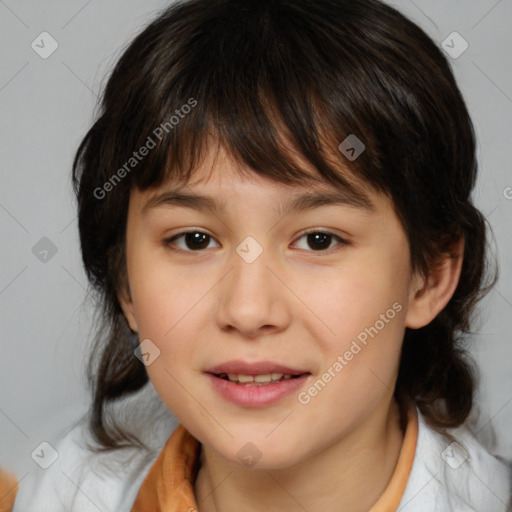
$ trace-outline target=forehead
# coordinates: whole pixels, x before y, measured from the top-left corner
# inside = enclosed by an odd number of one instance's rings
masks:
[[[309,178],[301,183],[283,182],[252,170],[246,166],[242,166],[224,152],[219,150],[215,155],[211,151],[193,172],[188,182],[180,181],[170,178],[160,186],[138,194],[141,213],[145,215],[153,210],[165,207],[181,207],[190,208],[206,212],[225,213],[230,203],[242,196],[249,198],[261,198],[265,203],[273,197],[273,206],[277,213],[281,214],[285,211],[305,211],[328,205],[340,205],[350,207],[368,213],[375,212],[374,198],[377,191],[355,179],[351,173],[344,171],[343,176],[347,184],[337,183],[332,185],[309,165],[301,161],[301,168],[307,172]]]

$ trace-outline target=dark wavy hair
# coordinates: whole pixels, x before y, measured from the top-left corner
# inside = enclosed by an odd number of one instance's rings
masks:
[[[170,5],[131,42],[117,62],[103,92],[99,115],[80,145],[73,164],[73,183],[78,202],[78,219],[83,263],[101,315],[87,372],[94,398],[90,413],[90,428],[101,450],[137,444],[137,437],[106,420],[107,406],[143,388],[149,380],[144,366],[133,354],[140,340],[129,328],[117,298],[120,291],[128,289],[125,260],[125,234],[130,191],[135,187],[142,191],[162,184],[167,179],[188,181],[203,156],[208,139],[213,136],[233,158],[255,172],[285,184],[313,182],[289,150],[289,144],[318,171],[321,181],[351,189],[354,178],[389,196],[408,236],[412,268],[426,276],[443,254],[451,253],[458,239],[465,239],[461,278],[450,302],[427,327],[406,330],[395,393],[410,396],[433,427],[440,430],[464,423],[472,409],[476,372],[465,348],[476,303],[494,284],[496,277],[487,285],[487,222],[472,203],[471,194],[477,175],[474,128],[446,57],[424,31],[393,8],[377,0],[187,0]],[[355,134],[367,147],[356,160],[350,161],[336,148],[349,134]],[[142,156],[142,146],[152,148]],[[342,177],[341,166],[350,170]]]

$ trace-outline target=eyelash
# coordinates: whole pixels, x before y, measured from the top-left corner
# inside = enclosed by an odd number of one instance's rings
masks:
[[[195,234],[199,233],[208,237],[214,239],[211,235],[200,230],[191,230],[178,233],[167,239],[163,240],[163,244],[171,250],[176,252],[185,253],[200,253],[205,251],[207,249],[189,250],[185,250],[175,246],[174,241],[182,237],[187,234]],[[333,248],[315,251],[311,250],[306,252],[330,254],[340,249],[340,246],[351,245],[348,241],[333,233],[328,231],[324,231],[317,229],[313,229],[303,233],[296,239],[298,240],[310,234],[321,234],[330,236],[337,240],[339,244]]]

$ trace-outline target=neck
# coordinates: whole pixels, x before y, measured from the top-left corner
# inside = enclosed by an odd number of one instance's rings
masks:
[[[243,510],[249,512],[257,512],[282,509],[290,511],[319,510],[326,512],[367,512],[379,498],[390,481],[398,459],[403,439],[400,427],[398,405],[392,400],[378,406],[370,415],[347,435],[324,450],[289,468],[274,470],[239,468],[212,450],[202,446],[200,458],[200,467],[195,484],[195,495],[199,512],[217,512],[229,510]]]

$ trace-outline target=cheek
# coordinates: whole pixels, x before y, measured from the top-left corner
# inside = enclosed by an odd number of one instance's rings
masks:
[[[139,335],[157,340],[163,340],[169,336],[184,319],[190,322],[190,316],[195,314],[195,307],[211,286],[208,280],[192,271],[171,265],[164,255],[154,257],[146,256],[142,250],[140,254],[134,256],[131,263],[130,282],[135,315],[139,326]]]
[[[305,316],[309,321],[309,330],[315,331],[315,337],[322,346],[324,352],[331,355],[348,349],[355,338],[363,341],[371,336],[368,331],[375,334],[375,327],[379,332],[379,336],[391,339],[401,338],[404,319],[400,312],[405,310],[407,294],[407,282],[405,274],[398,271],[398,265],[387,264],[381,260],[378,264],[373,258],[366,258],[351,266],[346,270],[334,271],[330,278],[308,282],[303,288],[304,301],[314,314]],[[368,268],[374,269],[369,273]]]
[[[384,395],[388,395],[394,388],[404,330],[405,316],[402,286],[397,283],[392,283],[385,273],[381,275],[373,273],[371,277],[353,273],[333,289],[332,300],[323,312],[323,318],[334,333],[316,337],[317,343],[322,343],[321,351],[323,359],[321,373],[300,398],[304,413],[321,428],[331,432],[348,429],[353,421],[363,417],[378,404]]]
[[[207,301],[202,300],[212,286],[208,281],[190,273],[179,272],[168,265],[157,264],[153,261],[149,266],[141,259],[132,266],[132,296],[134,309],[141,341],[148,339],[157,347],[159,354],[155,362],[147,367],[148,374],[157,391],[162,391],[164,397],[176,395],[179,391],[179,383],[184,380],[186,372],[197,359],[196,354],[199,339],[201,320],[205,316],[204,308]]]
[[[346,410],[359,410],[363,415],[363,409],[379,400],[382,395],[394,388],[405,324],[406,303],[408,286],[407,271],[408,260],[396,253],[383,251],[378,254],[369,253],[350,266],[350,272],[338,272],[338,278],[325,283],[321,289],[316,288],[311,302],[316,304],[320,316],[329,329],[315,327],[319,321],[311,322],[323,355],[323,371],[330,373],[325,377],[331,381],[322,392],[313,408],[329,407],[329,403],[337,403],[340,407],[331,413],[340,420]]]
[[[159,357],[146,368],[150,380],[161,399],[172,413],[181,418],[187,418],[193,415],[202,415],[203,411],[191,397],[194,393],[195,364],[198,360],[197,352],[200,345],[201,327],[200,317],[205,315],[204,309],[206,302],[201,300],[211,286],[207,282],[175,273],[169,274],[169,270],[164,273],[154,266],[150,271],[145,272],[144,281],[139,283],[134,295],[134,302],[139,328],[140,340],[150,339],[159,350]]]

